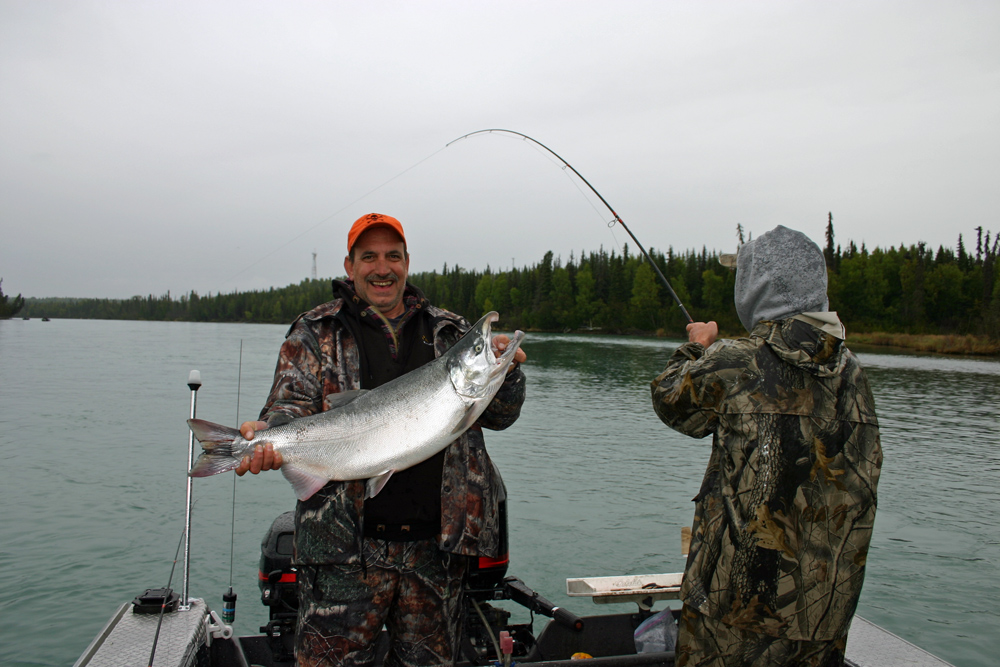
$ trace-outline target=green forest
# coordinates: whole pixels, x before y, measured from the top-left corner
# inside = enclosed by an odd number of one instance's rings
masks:
[[[19,313],[24,308],[24,298],[19,294],[12,299],[8,295],[4,295],[2,288],[2,278],[0,278],[0,319],[10,318]]]
[[[489,309],[500,312],[502,328],[549,331],[595,331],[683,336],[685,319],[645,257],[632,252],[626,244],[620,253],[603,249],[560,257],[548,251],[537,264],[507,271],[478,270],[446,265],[439,271],[410,273],[410,282],[423,290],[431,302],[474,320]],[[931,248],[923,243],[881,249],[836,244],[830,215],[824,252],[828,264],[830,308],[839,312],[849,331],[972,335],[1000,338],[1000,235],[979,228],[968,245],[960,234],[955,248]],[[264,291],[182,295],[138,296],[122,300],[106,299],[26,298],[20,316],[30,317],[288,323],[299,314],[332,298],[329,280],[310,280]],[[695,320],[717,320],[722,331],[732,335],[743,332],[733,304],[735,273],[719,264],[716,252],[689,250],[682,253],[670,248],[664,252],[651,248],[650,255]],[[737,234],[742,242],[743,230],[737,226]]]

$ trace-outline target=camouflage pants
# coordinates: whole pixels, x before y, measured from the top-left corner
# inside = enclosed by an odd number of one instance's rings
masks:
[[[676,654],[676,667],[761,667],[780,666],[823,667],[839,667],[843,664],[847,635],[831,641],[796,641],[741,630],[703,615],[685,604],[680,618]]]
[[[363,544],[366,572],[357,564],[313,566],[299,566],[298,571],[299,607],[295,652],[299,667],[373,665],[375,659],[376,643],[383,624],[387,628],[391,643],[384,664],[406,666],[451,664],[460,636],[462,582],[466,567],[466,559],[439,551],[434,539],[412,542],[391,542],[365,538]]]

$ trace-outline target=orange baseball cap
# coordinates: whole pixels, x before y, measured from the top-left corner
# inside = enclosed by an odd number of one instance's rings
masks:
[[[377,226],[388,226],[399,234],[405,246],[406,242],[405,237],[401,223],[393,217],[377,213],[369,213],[357,219],[352,226],[348,234],[348,251],[350,252],[358,237],[364,232],[370,228]]]

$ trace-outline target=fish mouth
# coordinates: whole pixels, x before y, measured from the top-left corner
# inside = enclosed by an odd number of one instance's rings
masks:
[[[495,348],[493,344],[492,333],[492,324],[499,320],[499,313],[492,311],[484,317],[481,332],[483,339],[488,342],[487,349],[487,359],[495,366],[505,371],[512,361],[524,337],[524,332],[520,330],[516,330],[509,341],[505,350],[498,356],[494,352]]]
[[[504,369],[512,363],[514,355],[515,355],[525,335],[523,331],[519,330],[516,330],[510,340],[506,349],[497,360],[496,363]]]

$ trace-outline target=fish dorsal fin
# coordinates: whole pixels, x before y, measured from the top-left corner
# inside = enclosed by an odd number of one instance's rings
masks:
[[[384,487],[394,472],[394,470],[388,470],[370,478],[366,484],[366,498],[374,498]]]
[[[305,501],[326,485],[329,480],[324,476],[320,476],[291,464],[282,465],[280,470],[284,476],[291,484],[297,497],[301,501]]]
[[[327,409],[331,409],[344,406],[350,403],[370,390],[365,389],[359,389],[357,390],[353,390],[331,394],[328,394],[325,399],[329,406]]]

